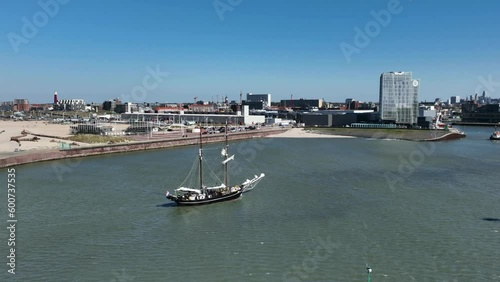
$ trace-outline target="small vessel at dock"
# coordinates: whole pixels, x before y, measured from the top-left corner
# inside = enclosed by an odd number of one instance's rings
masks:
[[[495,130],[490,137],[490,140],[500,140],[500,131],[497,131],[497,129],[495,126]]]

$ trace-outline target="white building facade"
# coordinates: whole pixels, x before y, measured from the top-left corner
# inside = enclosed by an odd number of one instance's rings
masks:
[[[383,122],[389,122],[399,124],[416,124],[419,112],[418,103],[418,98],[420,83],[419,79],[412,79],[412,72],[386,72],[388,73],[381,73],[380,80],[379,104],[380,118]]]

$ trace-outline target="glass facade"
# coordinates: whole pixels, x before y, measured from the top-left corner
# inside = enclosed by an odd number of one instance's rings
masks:
[[[412,72],[389,72],[387,73],[383,73],[380,78],[380,94],[379,99],[380,117],[382,121],[386,121],[393,122],[397,124],[416,124],[418,115],[418,106],[419,80],[415,79],[412,79]]]

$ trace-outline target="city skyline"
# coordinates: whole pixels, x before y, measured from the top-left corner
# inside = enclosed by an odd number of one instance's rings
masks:
[[[117,97],[125,101],[138,102],[189,102],[195,98],[211,101],[212,97],[228,95],[229,100],[239,100],[239,93],[271,93],[274,100],[294,98],[323,98],[334,103],[349,98],[364,101],[378,101],[379,77],[382,72],[407,71],[421,79],[420,101],[456,96],[465,97],[486,90],[489,96],[498,97],[500,80],[497,63],[500,53],[496,47],[500,40],[494,36],[498,23],[496,17],[500,4],[491,0],[483,1],[480,6],[472,2],[432,1],[355,1],[338,3],[326,1],[181,1],[133,1],[117,2],[44,0],[2,3],[4,10],[10,12],[0,18],[0,30],[3,35],[0,45],[0,57],[4,65],[0,70],[0,100],[5,101],[24,97],[32,103],[49,103],[55,89],[65,99],[80,99],[97,103]]]

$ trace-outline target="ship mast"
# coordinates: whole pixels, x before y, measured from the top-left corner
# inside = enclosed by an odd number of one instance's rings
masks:
[[[202,171],[203,167],[202,163],[203,159],[202,142],[202,137],[201,126],[200,129],[200,138],[199,145],[200,143],[199,150],[199,174],[200,190],[204,191],[203,190],[203,176]]]
[[[227,121],[226,119],[225,132],[225,146],[224,159],[225,157],[224,166],[224,184],[227,188],[228,182],[228,160],[228,136],[227,129],[228,131],[227,125]]]

